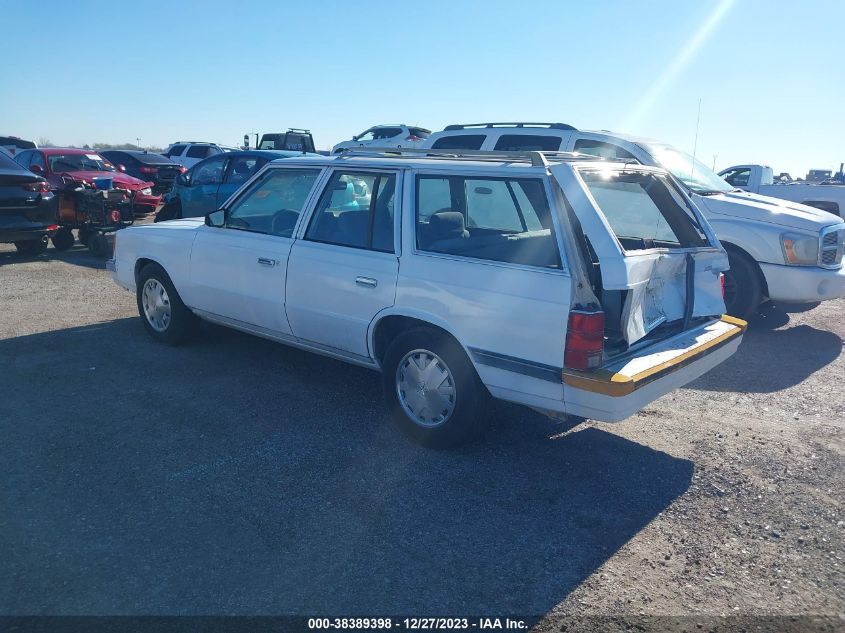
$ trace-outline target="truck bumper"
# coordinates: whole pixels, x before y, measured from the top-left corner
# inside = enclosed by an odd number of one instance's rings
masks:
[[[815,267],[801,267],[759,263],[768,286],[768,295],[770,299],[787,303],[802,303],[815,302],[839,298],[845,296],[845,267],[835,270],[831,270]]]

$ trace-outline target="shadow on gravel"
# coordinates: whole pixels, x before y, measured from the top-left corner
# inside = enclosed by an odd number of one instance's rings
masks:
[[[74,265],[97,269],[105,269],[105,258],[96,257],[91,254],[87,247],[78,243],[74,247],[65,251],[57,251],[51,246],[42,254],[35,256],[25,256],[21,255],[14,250],[0,252],[0,266],[25,262],[44,261],[60,261]]]
[[[734,356],[714,370],[689,385],[692,388],[725,392],[767,393],[779,391],[796,385],[838,358],[842,349],[842,339],[833,332],[817,329],[803,324],[785,329],[778,329],[789,323],[790,318],[784,307],[766,304],[750,322],[739,351]],[[790,309],[791,313],[803,311],[799,309]]]
[[[396,432],[385,417],[378,374],[206,324],[196,343],[171,349],[150,341],[137,318],[107,323],[0,341],[0,366],[5,367],[4,397],[0,402],[0,502],[4,510],[0,519],[0,604],[4,613],[85,614],[467,614],[547,613],[690,486],[693,464],[592,427],[565,433],[524,408],[501,405],[487,440],[460,450],[436,452],[416,447]]]

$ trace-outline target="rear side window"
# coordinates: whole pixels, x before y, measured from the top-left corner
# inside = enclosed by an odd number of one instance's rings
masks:
[[[213,149],[209,146],[199,145],[194,145],[189,148],[187,153],[187,157],[192,158],[204,158],[212,155],[216,153],[215,151],[209,151]]]
[[[562,139],[560,137],[545,135],[510,134],[499,137],[494,149],[500,151],[556,151],[560,149]]]
[[[550,211],[542,180],[534,178],[515,179],[469,176],[435,176],[421,175],[416,178],[416,241],[418,250],[438,253],[555,269],[562,267]]]
[[[184,145],[175,145],[165,154],[170,157],[177,156],[181,156],[186,146]]]
[[[590,139],[578,139],[574,146],[574,151],[580,153],[606,158],[630,160],[636,160],[636,158],[629,152],[614,144]]]
[[[344,246],[388,252],[394,252],[394,219],[396,174],[337,171],[333,174],[321,197],[306,235],[308,240]]]
[[[698,247],[707,245],[707,239],[697,220],[684,200],[665,175],[641,172],[623,172],[610,174],[599,171],[581,171],[581,175],[590,192],[625,250],[643,250],[653,248],[675,248]]]
[[[443,137],[436,140],[432,146],[432,149],[456,149],[477,150],[481,148],[486,136],[482,134],[473,134],[471,135],[456,135]]]
[[[431,133],[430,131],[422,128],[414,127],[409,128],[410,135],[418,137],[424,139],[429,137]]]
[[[373,130],[373,140],[381,140],[390,139],[402,133],[402,128],[396,127],[381,127]]]

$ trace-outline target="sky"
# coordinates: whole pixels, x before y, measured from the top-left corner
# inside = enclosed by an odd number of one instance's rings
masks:
[[[451,123],[523,120],[568,123],[582,129],[606,129],[654,138],[674,145],[721,169],[737,163],[763,163],[801,177],[811,168],[837,169],[845,157],[845,48],[845,3],[841,0],[794,2],[770,0],[516,1],[395,1],[149,0],[127,3],[49,0],[36,11],[30,1],[0,0],[0,14],[6,24],[0,68],[0,133],[64,145],[129,142],[161,147],[178,140],[204,140],[239,146],[245,133],[281,131],[289,127],[308,127],[322,150],[378,123],[408,123],[439,130]]]

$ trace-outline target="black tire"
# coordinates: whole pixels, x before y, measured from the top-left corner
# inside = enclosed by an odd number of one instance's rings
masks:
[[[165,203],[155,216],[154,223],[181,218],[182,214],[181,204],[179,200]]]
[[[86,246],[88,245],[91,236],[94,232],[86,226],[81,226],[78,231],[78,238],[79,242]]]
[[[108,238],[102,233],[96,232],[92,232],[88,239],[88,246],[90,253],[96,257],[104,257],[108,254],[109,248]]]
[[[469,442],[479,437],[487,427],[487,403],[489,396],[462,348],[449,337],[432,328],[418,327],[401,332],[388,347],[382,366],[384,392],[392,418],[401,431],[423,446],[439,449],[453,447]],[[400,364],[404,364],[407,355],[417,350],[423,350],[439,358],[428,357],[442,373],[444,364],[449,376],[440,386],[452,387],[451,414],[438,423],[433,420],[427,425],[421,423],[407,412],[400,398],[400,381],[402,377],[410,378],[404,372],[400,374]],[[420,383],[421,393],[425,393],[425,379]]]
[[[729,315],[748,320],[755,314],[763,299],[760,273],[756,263],[747,256],[734,249],[728,249],[730,270],[724,272],[725,278],[725,298],[726,310]]]
[[[16,249],[21,255],[32,256],[36,256],[45,252],[48,246],[48,237],[45,235],[38,239],[14,242]]]
[[[143,324],[148,333],[156,340],[167,345],[176,346],[181,344],[189,339],[199,326],[200,319],[185,306],[166,272],[158,264],[148,264],[141,271],[138,277],[136,296],[138,310]],[[145,288],[151,279],[160,287],[163,287],[169,312],[169,319],[166,324],[159,322],[158,326],[153,324],[152,319],[148,318],[145,308]],[[155,286],[151,286],[151,294],[155,295]]]
[[[59,251],[64,251],[69,249],[75,244],[75,239],[72,230],[65,227],[58,230],[51,239],[54,248]]]

